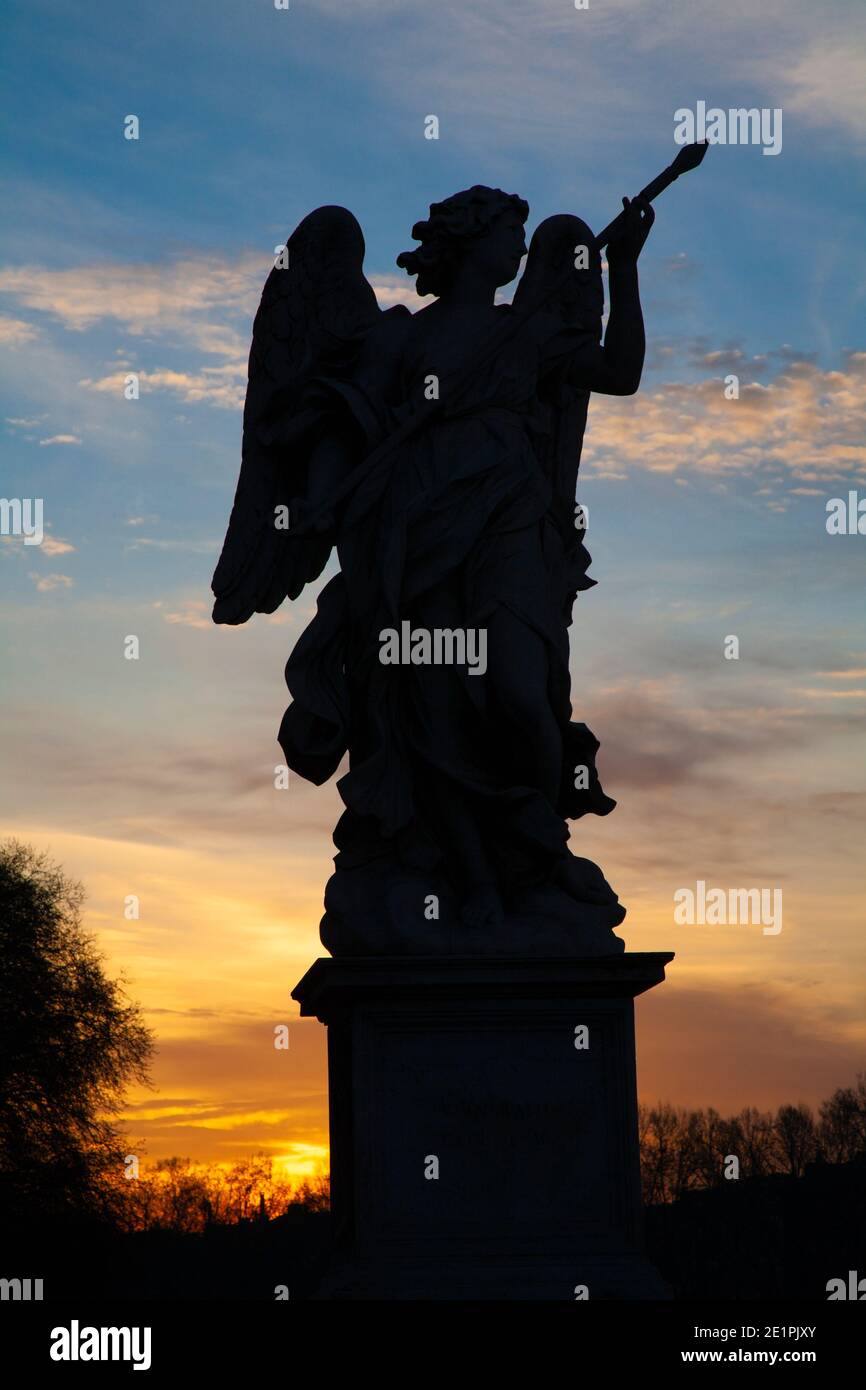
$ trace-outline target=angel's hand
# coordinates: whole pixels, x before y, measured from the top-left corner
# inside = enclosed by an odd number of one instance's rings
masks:
[[[632,200],[623,197],[623,213],[616,223],[616,231],[614,237],[608,242],[607,251],[608,264],[615,268],[634,266],[646,241],[655,218],[655,214],[649,202],[639,197]]]

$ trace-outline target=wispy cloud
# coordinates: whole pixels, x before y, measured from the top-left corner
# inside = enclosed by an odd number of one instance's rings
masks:
[[[32,572],[30,576],[34,581],[38,592],[49,592],[59,589],[67,589],[73,587],[74,581],[70,576],[58,573],[41,576]]]
[[[176,537],[152,538],[142,536],[127,544],[124,549],[131,551],[142,550],[149,550],[195,554],[217,555],[219,549],[219,542],[215,539],[204,538],[200,539]]]
[[[405,305],[415,312],[432,302],[433,296],[419,296],[414,287],[414,281],[407,278],[405,274],[382,274],[371,274],[369,278],[380,307],[385,310],[399,304]]]
[[[840,127],[860,144],[866,137],[866,37],[863,26],[863,11],[856,15],[852,8],[849,13],[852,22],[848,32],[835,38],[816,38],[787,66],[785,106],[808,122]]]
[[[95,264],[66,268],[25,265],[0,269],[0,290],[20,305],[55,320],[71,331],[81,332],[103,321],[112,321],[134,337],[170,337],[173,341],[188,343],[209,354],[231,356],[247,351],[245,336],[227,324],[226,318],[234,314],[241,322],[250,320],[270,266],[261,254],[250,252],[235,256],[213,254],[181,258],[163,263]]]
[[[218,367],[201,367],[197,373],[165,369],[143,370],[139,373],[139,386],[142,394],[163,391],[171,393],[188,403],[207,403],[221,408],[237,410],[243,407],[246,384],[246,358],[239,358],[234,362]],[[127,374],[121,372],[94,379],[84,377],[79,384],[86,389],[122,398]]]
[[[717,376],[694,382],[671,382],[632,398],[596,398],[591,411],[585,450],[588,474],[614,467],[621,474],[625,466],[666,473],[682,470],[703,474],[759,473],[771,466],[782,467],[791,478],[811,482],[851,477],[866,479],[866,352],[849,353],[842,369],[825,370],[810,362],[796,362],[782,368],[768,384],[742,381],[738,399],[726,399],[724,370],[732,364],[726,360]]]
[[[822,700],[833,700],[866,699],[866,689],[836,690],[807,688],[796,691],[795,693],[806,698]]]
[[[41,552],[48,556],[53,557],[74,552],[76,547],[67,541],[46,533],[43,538],[40,548]]]
[[[3,534],[0,538],[3,542],[16,549],[21,556],[25,555],[31,560],[40,555],[52,557],[73,553],[77,548],[70,542],[54,536],[46,530],[39,545],[32,547],[25,545],[25,535],[11,535]]]
[[[243,252],[235,256],[212,254],[205,258],[184,258],[160,264],[94,265],[58,270],[27,266],[0,271],[0,289],[23,306],[49,316],[74,333],[112,322],[121,329],[167,348],[193,349],[229,359],[220,365],[199,365],[191,370],[117,357],[105,375],[84,377],[79,384],[85,389],[122,399],[129,370],[134,366],[142,393],[167,392],[188,403],[205,403],[235,411],[243,406],[252,318],[270,265],[259,253]],[[395,274],[371,274],[370,280],[383,310],[401,303],[418,310],[431,300],[419,297],[408,277]],[[40,441],[45,444],[81,442],[71,433]],[[37,335],[35,327],[20,340]],[[153,356],[152,347],[141,357]]]
[[[211,606],[202,600],[186,600],[178,608],[163,612],[163,617],[166,622],[173,625],[191,627],[206,630],[212,629]]]
[[[0,344],[14,346],[18,344],[35,340],[38,336],[38,331],[35,325],[25,320],[13,318],[5,315],[0,315]]]

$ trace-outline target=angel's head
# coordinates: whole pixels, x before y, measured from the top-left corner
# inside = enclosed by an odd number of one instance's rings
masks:
[[[396,262],[411,275],[417,275],[416,290],[421,295],[442,295],[447,293],[459,271],[470,263],[494,289],[507,284],[516,276],[525,250],[524,225],[530,209],[521,197],[481,185],[477,185],[431,206],[429,219],[414,224],[411,235],[421,243],[417,249],[401,253]]]

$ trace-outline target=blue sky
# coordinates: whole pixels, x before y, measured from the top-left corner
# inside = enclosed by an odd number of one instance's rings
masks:
[[[235,485],[250,321],[276,245],[312,207],[341,202],[357,214],[367,237],[366,269],[384,304],[414,301],[410,282],[393,264],[430,201],[480,181],[527,197],[531,227],[549,213],[574,211],[599,228],[674,155],[674,111],[697,104],[781,108],[784,145],[776,158],[752,146],[713,147],[701,169],[665,193],[640,267],[650,352],[638,397],[592,403],[582,474],[598,588],[579,601],[573,642],[576,710],[600,735],[606,785],[621,803],[613,817],[578,833],[631,908],[623,933],[632,949],[675,948],[686,1018],[717,1015],[742,1041],[741,1060],[722,1067],[708,1042],[700,1085],[678,1062],[682,1003],[652,1000],[656,1044],[646,1085],[683,1100],[788,1098],[800,1075],[807,1099],[848,1078],[862,1049],[863,712],[866,695],[865,536],[827,536],[826,499],[866,487],[866,241],[863,237],[866,11],[860,2],[595,0],[582,12],[562,0],[336,3],[205,0],[132,6],[32,1],[4,5],[5,217],[0,236],[2,495],[43,497],[49,542],[38,548],[0,540],[0,620],[8,650],[2,827],[50,848],[90,884],[92,923],[164,1030],[167,1093],[182,1085],[192,1049],[216,1047],[208,1018],[243,1032],[248,1018],[270,1018],[318,947],[316,932],[337,796],[297,785],[282,801],[269,784],[283,702],[282,666],[315,595],[235,633],[210,627],[208,587]],[[776,940],[673,930],[671,893],[696,879],[784,886],[787,928]],[[321,1056],[310,1043],[308,1134],[313,1151],[321,1143]],[[146,881],[149,909],[135,925],[120,921],[116,904]],[[255,937],[240,999],[235,951],[242,919]],[[216,1118],[228,1113],[219,1048],[209,1064]],[[235,1119],[225,1144],[260,1142],[263,1121]],[[755,1037],[777,1037],[777,1069],[752,1064]],[[155,1137],[156,1145],[194,1144],[197,1123]],[[142,373],[141,400],[122,399],[125,372]],[[277,1112],[267,1082],[246,1115]],[[141,661],[122,660],[125,634],[141,636]],[[741,638],[739,662],[721,658],[727,633]],[[740,400],[723,399],[726,373],[740,375]],[[127,114],[140,117],[140,140],[122,138]],[[426,115],[439,116],[440,140],[424,140]]]

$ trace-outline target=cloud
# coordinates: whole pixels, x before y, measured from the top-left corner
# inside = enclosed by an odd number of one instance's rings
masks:
[[[836,700],[855,699],[866,699],[866,689],[840,690],[832,690],[809,688],[796,690],[794,693],[805,698],[816,699],[832,699]]]
[[[136,368],[142,393],[167,392],[190,404],[205,403],[229,410],[242,409],[246,387],[247,363],[253,316],[270,265],[259,253],[247,252],[241,254],[182,259],[161,264],[100,265],[53,271],[40,267],[22,267],[0,271],[0,289],[28,307],[50,315],[70,331],[80,331],[111,320],[133,334],[160,341],[166,348],[192,346],[202,353],[226,357],[223,365],[202,365],[193,370],[140,363]],[[372,274],[370,280],[382,310],[404,303],[415,311],[431,301],[431,297],[418,297],[411,281],[397,274]],[[127,357],[104,375],[82,378],[78,384],[85,389],[122,398],[132,360]],[[73,436],[56,436],[41,443],[79,443]]]
[[[783,366],[769,383],[741,381],[739,399],[726,400],[723,371],[729,364],[720,364],[719,376],[695,382],[670,382],[630,398],[596,398],[591,409],[584,452],[589,477],[613,467],[621,473],[625,466],[669,474],[685,469],[703,474],[759,473],[769,466],[781,467],[793,479],[814,482],[866,475],[866,352],[847,353],[842,370],[825,370],[811,362],[797,361]]]
[[[126,550],[131,551],[144,550],[148,549],[166,552],[176,552],[192,554],[207,554],[213,556],[218,556],[220,542],[213,539],[154,538],[140,537],[125,546]]]
[[[49,534],[45,534],[40,547],[42,553],[49,556],[57,556],[74,552],[76,547],[69,542],[53,536]]]
[[[666,277],[675,276],[680,280],[693,279],[698,273],[700,265],[683,250],[665,259],[660,263],[659,270],[661,275]]]
[[[675,658],[681,674],[654,680],[633,680],[589,690],[588,697],[599,710],[599,721],[588,715],[590,725],[603,734],[605,779],[614,787],[654,792],[716,784],[735,769],[790,747],[794,738],[803,749],[822,732],[808,723],[813,716],[803,708],[774,702],[771,690],[766,705],[758,702],[757,672],[749,691],[751,704],[738,710],[736,719],[720,711],[705,673],[705,655],[701,648],[692,683],[687,681],[688,650],[679,649]],[[668,653],[659,650],[660,660],[665,661]],[[787,690],[788,672],[782,676]]]
[[[61,445],[78,445],[82,442],[79,436],[72,434],[59,434],[39,440],[40,446]]]
[[[841,127],[858,141],[863,141],[866,130],[866,83],[863,78],[866,67],[866,39],[852,27],[848,34],[838,40],[818,39],[808,46],[787,68],[786,77],[788,89],[784,96],[785,109],[797,112],[807,122]]]
[[[678,981],[676,960],[669,968],[667,982],[638,1001],[638,1027],[642,1101],[651,1104],[657,1100],[704,1109],[710,1104],[724,1113],[735,1113],[747,1104],[764,1108],[801,1100],[814,1105],[840,1085],[850,1085],[862,1067],[862,1037],[847,1036],[843,1026],[808,1009],[809,994],[803,987],[783,990],[762,981],[745,981],[736,989],[691,988]],[[682,1044],[688,1038],[689,1065],[681,1065]]]
[[[690,364],[713,374],[695,382],[666,381],[632,399],[605,398],[594,403],[584,451],[586,475],[621,480],[634,468],[673,474],[685,470],[705,474],[760,473],[768,466],[781,466],[795,483],[812,484],[847,477],[866,477],[866,352],[847,352],[839,369],[829,370],[787,346],[749,358],[737,344],[715,349],[700,341],[690,348]],[[205,404],[236,412],[243,408],[250,323],[267,266],[260,255],[247,252],[235,257],[188,258],[159,265],[81,267],[75,270],[30,272],[25,268],[0,273],[0,287],[61,320],[75,330],[112,317],[135,333],[161,337],[166,349],[189,345],[226,359],[218,365],[139,367],[142,393],[168,393],[188,404]],[[370,278],[383,309],[398,304],[423,307],[410,282],[395,274],[373,274]],[[126,372],[114,366],[107,374],[80,379],[82,389],[122,399]],[[726,400],[724,377],[734,371],[740,378],[739,399]],[[679,275],[689,272],[690,262],[676,257],[669,265]],[[72,434],[52,436],[42,443],[79,443]],[[660,344],[655,365],[673,362],[675,349],[666,357]],[[786,505],[770,491],[768,505],[777,509]]]
[[[439,113],[449,139],[468,145],[523,147],[567,147],[572,164],[593,157],[579,148],[587,110],[605,110],[605,119],[593,126],[593,152],[602,142],[632,138],[638,123],[669,114],[671,133],[677,93],[700,95],[724,105],[779,106],[796,113],[799,123],[833,128],[860,142],[866,129],[866,92],[862,78],[866,57],[863,17],[854,4],[826,2],[821,9],[820,37],[816,37],[814,0],[764,0],[758,9],[751,0],[690,0],[686,25],[681,5],[648,7],[643,0],[610,0],[585,12],[552,0],[502,0],[495,6],[467,6],[459,0],[442,0],[427,12],[415,5],[411,22],[400,25],[400,64],[380,66],[375,75],[388,86],[388,99],[420,112],[419,91],[437,96],[424,110]],[[365,27],[345,49],[345,61],[355,61],[359,46],[393,37],[394,13],[405,15],[411,0],[402,3],[357,5],[357,21]],[[324,7],[346,24],[346,7],[340,0],[323,0]]]
[[[405,305],[415,312],[433,301],[433,296],[419,296],[414,287],[415,281],[403,275],[381,273],[369,275],[370,283],[374,289],[379,307],[385,310],[399,304]]]
[[[243,405],[246,387],[247,362],[245,356],[219,367],[203,367],[197,372],[159,369],[138,372],[141,393],[167,391],[177,395],[187,403],[207,403],[224,409],[240,410]],[[79,385],[90,390],[122,397],[126,379],[126,373],[114,373],[101,378],[80,380]]]
[[[197,600],[186,600],[180,607],[172,611],[164,612],[162,616],[167,623],[171,624],[208,630],[212,629],[211,605],[203,601]]]
[[[14,345],[35,340],[38,336],[38,331],[34,325],[26,321],[9,317],[4,315],[0,315],[0,344]]]
[[[234,411],[242,409],[246,391],[248,344],[255,305],[252,289],[246,307],[248,326],[234,341],[234,358],[219,366],[202,366],[196,372],[158,367],[138,370],[141,393],[168,392],[191,404],[203,403]],[[432,302],[432,296],[418,297],[412,282],[401,276],[388,274],[374,275],[369,277],[380,307],[384,310],[403,303],[415,311]],[[79,384],[86,389],[121,397],[126,383],[126,371],[113,371],[102,377],[82,379]],[[178,326],[162,323],[162,331],[175,342]],[[197,345],[215,351],[212,336],[202,344],[195,333]],[[181,335],[189,335],[189,324],[183,324]],[[222,309],[232,311],[232,302],[223,302]],[[263,274],[256,259],[258,274]],[[246,259],[241,257],[241,264],[246,264]]]
[[[194,1034],[180,1037],[161,1036],[153,1073],[160,1095],[134,1091],[123,1115],[131,1133],[144,1137],[149,1157],[179,1153],[225,1161],[235,1159],[239,1152],[264,1152],[283,1162],[296,1178],[327,1167],[327,1080],[324,1030],[313,1022],[297,1020],[297,1004],[269,1011],[262,1007],[253,1021],[241,1021],[233,1010],[219,1009],[210,1020],[201,1013]],[[292,1083],[287,1089],[285,1056],[273,1047],[273,1028],[276,1021],[287,1022],[290,1028]]]
[[[209,254],[198,257],[189,256],[162,263],[115,264],[101,263],[63,269],[29,265],[0,269],[0,290],[22,305],[59,321],[67,329],[78,332],[110,319],[134,336],[168,337],[177,342],[190,343],[207,354],[231,357],[247,353],[247,335],[227,325],[225,319],[234,316],[242,323],[250,323],[269,268],[267,258],[256,251],[234,256]]]
[[[76,548],[72,543],[56,537],[46,532],[38,546],[29,547],[25,545],[25,537],[21,535],[0,535],[1,540],[17,547],[22,554],[28,553],[34,559],[36,553],[52,557],[75,552]]]
[[[72,588],[74,583],[71,577],[63,574],[55,573],[44,576],[31,573],[30,578],[35,581],[37,592],[49,592],[59,588]]]

